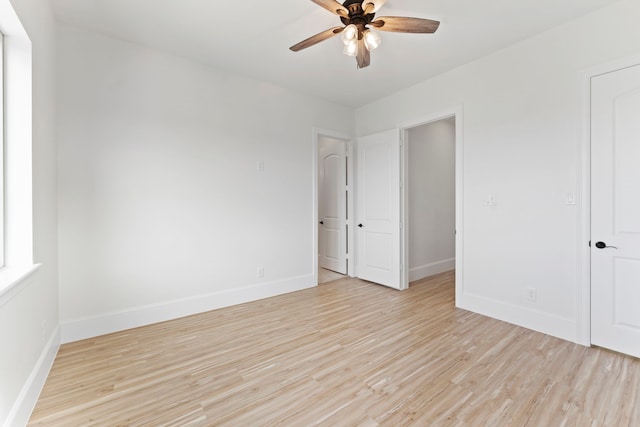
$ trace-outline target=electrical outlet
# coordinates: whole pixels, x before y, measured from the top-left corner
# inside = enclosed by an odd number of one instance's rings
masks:
[[[571,192],[567,192],[565,196],[565,204],[568,205],[576,205],[576,197],[575,193]]]
[[[536,301],[537,297],[537,289],[535,288],[528,288],[527,291],[527,299],[530,301]]]
[[[264,267],[258,267],[257,270],[257,277],[259,278],[263,278],[264,276]]]

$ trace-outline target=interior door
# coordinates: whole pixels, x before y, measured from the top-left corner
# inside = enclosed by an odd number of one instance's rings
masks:
[[[346,201],[347,197],[346,182],[346,145],[344,141],[327,137],[319,137],[318,142],[318,154],[319,168],[318,186],[319,228],[318,232],[319,238],[319,266],[342,274],[347,274],[347,210]]]
[[[400,129],[395,129],[381,133],[358,139],[357,146],[358,159],[357,166],[357,225],[356,229],[357,249],[357,273],[360,278],[401,290],[400,248]]]
[[[638,185],[640,181],[640,66],[636,66],[593,77],[591,81],[591,175],[592,179],[591,190],[591,294],[591,340],[593,344],[635,356],[640,358],[640,191]]]

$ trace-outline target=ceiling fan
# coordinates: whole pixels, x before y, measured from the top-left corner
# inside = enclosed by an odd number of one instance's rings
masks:
[[[310,0],[340,17],[344,26],[331,28],[308,38],[290,47],[292,51],[296,52],[314,45],[341,33],[342,40],[345,46],[343,52],[347,55],[355,57],[358,69],[370,66],[370,51],[378,47],[381,41],[379,34],[372,28],[383,31],[409,33],[434,33],[439,27],[439,21],[419,18],[403,17],[383,17],[375,18],[375,14],[386,0],[347,0],[342,4],[335,0]]]

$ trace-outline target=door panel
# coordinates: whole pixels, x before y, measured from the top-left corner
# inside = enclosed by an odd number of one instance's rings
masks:
[[[343,274],[347,273],[346,186],[346,150],[344,141],[326,137],[321,137],[318,141],[319,181],[318,179],[319,215],[319,266]]]
[[[591,149],[592,153],[591,238],[591,284],[592,288],[591,329],[592,343],[617,351],[640,357],[640,194],[638,187],[640,178],[640,88],[640,65],[591,78]]]
[[[640,114],[640,91],[636,91],[620,96],[614,101],[613,114],[615,136],[613,140],[614,159],[616,171],[614,186],[615,190],[614,203],[614,210],[615,214],[614,225],[616,233],[640,233],[640,199],[638,195],[638,182],[630,179],[615,179],[616,178],[634,177],[634,172],[640,164]]]
[[[364,231],[363,234],[365,240],[364,244],[369,250],[367,254],[366,261],[368,267],[386,271],[391,271],[392,266],[391,263],[391,258],[390,249],[393,245],[392,238],[393,236],[389,233],[377,233]]]
[[[614,274],[619,277],[614,283],[614,287],[613,291],[614,297],[614,323],[623,327],[640,328],[640,290],[639,282],[637,280],[640,276],[640,260],[626,259],[618,258],[614,260]]]
[[[401,285],[400,276],[400,131],[396,129],[358,139],[358,204],[357,208],[358,227],[356,228],[358,245],[357,260],[358,277],[377,283],[399,289]]]

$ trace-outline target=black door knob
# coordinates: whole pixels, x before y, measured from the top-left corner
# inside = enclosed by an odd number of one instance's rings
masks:
[[[321,221],[318,223],[322,225],[325,223],[322,221]]]
[[[614,246],[610,246],[605,243],[606,242],[599,241],[595,243],[596,248],[600,249],[609,248],[618,249],[618,248]]]
[[[359,226],[358,227],[362,228],[363,226],[363,224],[361,223],[357,225]]]

